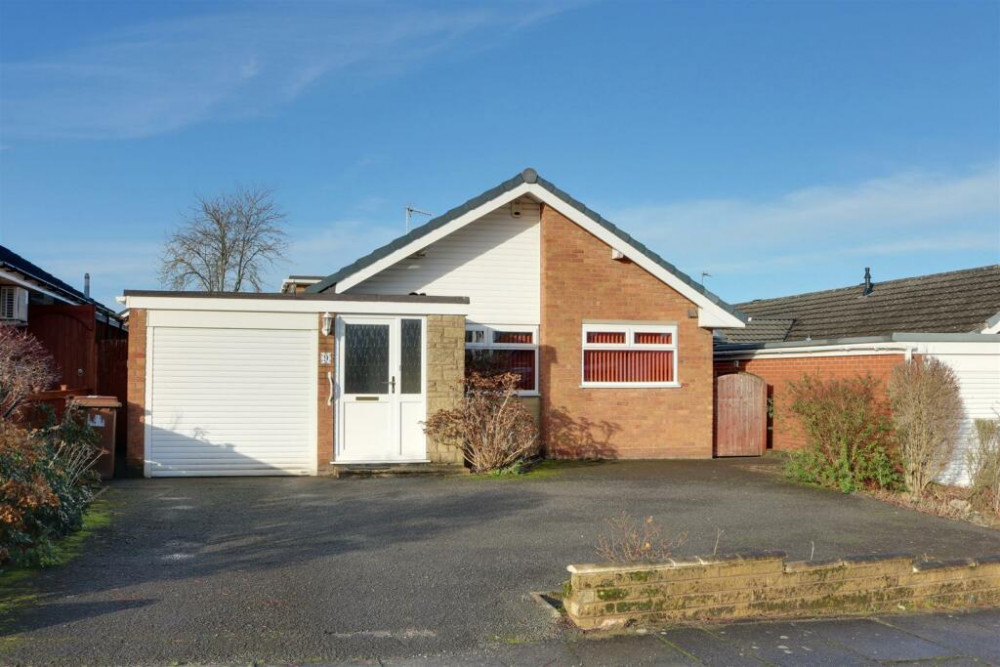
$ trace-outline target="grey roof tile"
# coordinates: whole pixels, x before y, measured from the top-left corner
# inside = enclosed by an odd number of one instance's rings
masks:
[[[1000,264],[876,283],[866,296],[863,283],[855,286],[778,298],[757,300],[737,305],[739,309],[751,317],[749,327],[743,330],[727,329],[719,330],[723,339],[730,342],[780,342],[766,337],[767,330],[757,327],[758,320],[794,319],[784,341],[793,341],[888,335],[894,333],[965,333],[982,330],[1000,310]],[[756,330],[761,337],[754,340],[746,337]]]
[[[729,343],[772,342],[784,342],[787,338],[795,320],[790,318],[784,319],[774,319],[754,318],[742,329],[721,329],[717,331],[717,339]]]
[[[512,178],[456,207],[348,265],[308,288],[306,292],[321,292],[331,288],[339,281],[386,257],[401,248],[439,228],[468,212],[524,183],[536,183],[566,203],[593,220],[652,261],[671,273],[721,308],[741,319],[746,320],[745,315],[710,291],[612,223],[550,182],[538,175],[534,169],[528,168]]]

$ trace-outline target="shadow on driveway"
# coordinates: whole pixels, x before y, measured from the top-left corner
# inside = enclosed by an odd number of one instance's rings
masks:
[[[929,516],[863,498],[794,485],[753,469],[767,463],[739,461],[620,462],[574,467],[535,479],[417,478],[371,480],[311,478],[128,480],[113,484],[120,509],[111,528],[95,537],[79,559],[39,577],[41,602],[15,619],[16,637],[0,644],[0,662],[52,663],[108,663],[306,661],[418,655],[544,638],[554,631],[547,616],[526,597],[531,590],[555,590],[566,577],[566,564],[592,561],[603,520],[625,509],[636,516],[654,515],[670,530],[690,535],[680,555],[709,554],[721,529],[720,552],[748,549],[783,549],[792,559],[866,553],[908,552],[945,558],[1000,553],[1000,532]]]

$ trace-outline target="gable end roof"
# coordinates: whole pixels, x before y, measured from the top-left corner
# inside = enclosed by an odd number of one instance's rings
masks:
[[[675,277],[716,306],[745,324],[747,316],[708,290],[702,285],[596,212],[590,209],[584,204],[539,175],[533,168],[527,168],[515,176],[416,228],[348,265],[308,288],[306,292],[321,292],[335,287],[337,283],[367,268],[397,251],[410,245],[451,222],[524,184],[535,185],[545,190],[613,235],[650,261]]]

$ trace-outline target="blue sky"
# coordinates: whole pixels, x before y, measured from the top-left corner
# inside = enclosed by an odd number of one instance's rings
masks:
[[[269,186],[287,213],[292,245],[287,263],[271,272],[275,289],[286,273],[329,273],[401,233],[406,203],[440,213],[530,166],[696,277],[707,270],[706,285],[729,302],[856,284],[870,264],[875,281],[999,262],[1000,248],[1000,4],[991,0],[958,2],[665,2],[203,3],[5,2],[0,5],[0,241],[76,285],[89,270],[97,297],[108,303],[125,288],[155,288],[159,247],[198,193],[211,195],[244,183]]]

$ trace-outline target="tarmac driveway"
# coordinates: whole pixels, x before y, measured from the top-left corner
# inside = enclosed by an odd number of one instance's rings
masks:
[[[0,641],[0,663],[117,663],[322,661],[469,651],[481,646],[535,640],[554,632],[549,617],[528,598],[529,591],[558,589],[568,563],[592,561],[602,519],[626,509],[636,516],[653,515],[673,530],[689,533],[680,555],[710,554],[721,528],[721,551],[780,548],[796,559],[864,553],[907,552],[947,558],[1000,553],[1000,532],[915,513],[870,500],[793,485],[765,472],[767,462],[718,461],[606,464],[576,467],[529,479],[417,478],[331,480],[322,478],[131,480],[113,484],[117,515],[112,527],[94,537],[78,560],[38,578],[39,602],[4,624],[7,636]]]

